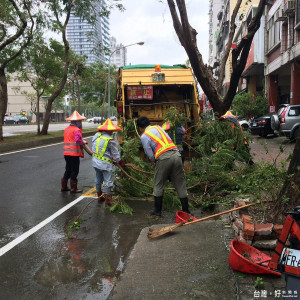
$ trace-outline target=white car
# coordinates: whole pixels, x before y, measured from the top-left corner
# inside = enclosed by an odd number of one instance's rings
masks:
[[[86,120],[89,124],[90,123],[93,122],[94,118],[90,118]]]
[[[250,125],[248,121],[244,119],[243,120],[239,120],[240,125],[244,131],[247,131],[248,130]]]

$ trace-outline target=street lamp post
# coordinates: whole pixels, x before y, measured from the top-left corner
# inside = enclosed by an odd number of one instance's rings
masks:
[[[110,70],[111,58],[114,53],[118,50],[129,47],[135,45],[144,45],[144,42],[139,42],[137,43],[131,44],[117,48],[113,51],[111,53],[109,57],[108,75],[108,119],[110,116],[110,105],[111,101],[110,96],[110,85],[111,85],[110,83],[111,79],[110,74]]]

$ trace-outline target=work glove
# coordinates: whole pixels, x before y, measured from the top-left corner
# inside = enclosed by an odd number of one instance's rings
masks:
[[[118,162],[119,166],[121,166],[123,169],[125,167],[125,163],[121,160]]]

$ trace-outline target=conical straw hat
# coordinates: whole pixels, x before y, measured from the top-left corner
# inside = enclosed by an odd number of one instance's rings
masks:
[[[171,127],[171,125],[169,121],[165,122],[162,126],[162,129],[166,130],[166,131],[170,129]]]
[[[66,118],[66,121],[78,121],[85,120],[86,118],[82,116],[75,110],[69,118]]]
[[[113,123],[109,117],[104,123],[105,124],[100,125],[97,129],[99,131],[116,131],[121,130],[121,128],[113,124]]]

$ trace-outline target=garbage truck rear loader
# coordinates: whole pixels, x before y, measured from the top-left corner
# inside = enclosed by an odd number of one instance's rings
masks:
[[[142,116],[147,116],[152,124],[157,124],[162,125],[167,110],[171,107],[175,107],[180,112],[185,114],[188,121],[183,125],[186,130],[186,134],[184,138],[187,143],[191,142],[194,126],[199,121],[200,115],[200,108],[196,85],[191,68],[180,65],[169,66],[165,65],[132,65],[119,68],[117,78],[117,94],[115,102],[118,116],[118,125],[121,126],[125,121],[133,119],[135,120]]]

